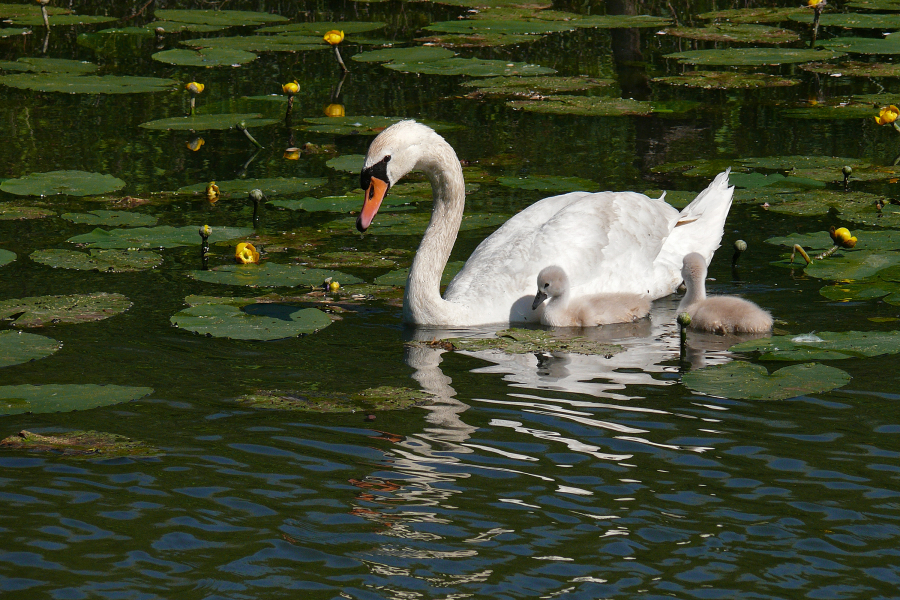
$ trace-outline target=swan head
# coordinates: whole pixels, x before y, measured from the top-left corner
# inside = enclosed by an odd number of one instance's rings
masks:
[[[568,277],[562,268],[557,266],[549,266],[540,271],[537,277],[537,282],[538,290],[532,305],[532,310],[536,310],[538,306],[548,298],[556,297],[564,294],[568,291],[569,283]]]
[[[377,213],[384,198],[392,186],[410,171],[423,166],[424,162],[435,147],[447,145],[443,138],[427,126],[412,120],[398,122],[381,132],[371,143],[360,176],[361,188],[365,191],[363,207],[357,220],[357,228],[361,233],[368,228]]]
[[[707,270],[707,265],[705,260],[701,254],[693,252],[686,255],[683,260],[683,265],[681,273],[686,286],[692,287],[704,282]]]

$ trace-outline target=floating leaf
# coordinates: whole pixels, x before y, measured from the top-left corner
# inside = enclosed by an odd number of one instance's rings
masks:
[[[48,209],[32,206],[15,205],[8,203],[2,203],[0,206],[0,220],[19,220],[43,218],[49,216],[56,216],[55,212]]]
[[[322,36],[329,31],[334,30],[338,30],[343,31],[345,35],[348,35],[378,30],[384,28],[385,23],[376,21],[370,22],[357,22],[351,21],[327,22],[320,22],[295,23],[265,27],[255,30],[259,33],[291,33],[318,37],[321,41]]]
[[[179,66],[214,67],[241,65],[254,61],[258,58],[256,54],[242,50],[225,48],[217,48],[213,47],[198,50],[184,49],[171,49],[155,53],[150,57],[157,61]]]
[[[0,441],[0,448],[33,452],[50,452],[57,456],[74,457],[106,458],[139,456],[144,457],[161,455],[161,451],[146,444],[120,435],[94,431],[75,431],[62,434],[43,435],[23,430]]]
[[[732,173],[729,178],[729,183],[738,188],[748,188],[755,189],[767,187],[792,188],[801,187],[806,187],[823,188],[825,184],[817,180],[810,179],[793,176],[786,176],[776,173],[769,174],[757,173]]]
[[[747,341],[733,346],[728,350],[735,352],[761,352],[760,360],[781,360],[790,361],[813,360],[830,360],[869,357],[900,353],[900,331],[874,332],[850,331],[846,332],[820,332],[804,335],[784,335]]]
[[[466,87],[477,87],[476,93],[481,95],[500,96],[531,96],[535,94],[557,94],[563,92],[585,91],[589,89],[608,86],[612,84],[613,80],[591,78],[582,76],[572,77],[534,76],[536,77],[496,77],[463,82],[462,85]]]
[[[252,189],[259,189],[267,196],[302,193],[327,183],[327,179],[323,178],[278,178],[253,179],[253,178],[235,180],[215,181],[222,195],[241,195],[246,196]],[[179,188],[178,193],[205,193],[208,183],[199,183]]]
[[[791,155],[787,156],[756,157],[737,159],[739,163],[747,167],[763,169],[779,170],[816,169],[831,169],[835,177],[842,177],[841,170],[844,166],[851,166],[854,170],[871,167],[871,163],[859,159],[827,156],[818,156]]]
[[[521,354],[539,352],[554,352],[610,356],[625,350],[622,346],[594,341],[577,336],[565,335],[546,330],[512,328],[497,332],[495,338],[454,338],[443,341],[450,343],[457,350],[471,351],[488,350],[497,350],[514,354]]]
[[[198,131],[211,130],[223,130],[232,128],[241,123],[248,127],[257,127],[275,124],[281,122],[276,119],[266,118],[257,113],[227,113],[223,114],[196,114],[192,116],[173,117],[151,121],[140,124],[142,128],[157,130]]]
[[[186,40],[181,43],[197,49],[202,49],[216,48],[233,51],[254,52],[283,51],[293,52],[307,50],[322,50],[327,49],[320,35],[316,37],[297,35],[250,35],[246,36],[240,36],[205,38]]]
[[[358,278],[338,271],[317,269],[312,268],[301,265],[286,265],[268,262],[261,264],[252,264],[242,265],[234,264],[224,265],[205,271],[190,271],[189,275],[194,279],[210,283],[251,287],[292,287],[300,285],[313,287],[322,285],[326,278],[330,277],[344,284],[357,283],[363,281]]]
[[[542,191],[556,194],[568,192],[590,190],[598,187],[596,183],[590,180],[577,177],[539,176],[528,176],[524,177],[498,177],[497,182],[504,186],[519,189]]]
[[[363,169],[365,161],[365,156],[356,154],[348,154],[331,159],[326,162],[326,166],[336,170],[355,174],[360,172]]]
[[[703,65],[731,66],[748,65],[777,65],[817,61],[830,60],[843,56],[844,53],[807,49],[771,48],[727,48],[723,49],[697,50],[669,54],[665,57],[678,59],[680,63]]]
[[[799,41],[801,36],[794,31],[762,25],[754,24],[720,23],[701,28],[689,27],[677,27],[664,30],[664,34],[686,38],[714,42],[734,42],[750,44],[781,44]]]
[[[824,297],[837,302],[854,302],[881,299],[888,304],[896,305],[900,304],[900,282],[886,280],[881,276],[895,269],[889,268],[878,273],[875,277],[857,282],[841,282],[822,287],[819,292]]]
[[[217,10],[207,9],[195,10],[173,9],[154,9],[154,17],[160,20],[216,26],[250,26],[286,22],[287,18],[280,15],[267,12],[261,12],[238,10]]]
[[[0,266],[3,266],[12,262],[16,259],[16,254],[12,252],[2,249],[0,249]]]
[[[58,350],[61,345],[58,341],[44,336],[12,330],[0,331],[0,368],[28,362],[49,356]]]
[[[353,55],[352,60],[360,62],[388,62],[395,61],[411,63],[435,61],[452,57],[457,54],[453,51],[442,48],[429,46],[416,46],[407,48],[389,48],[364,52]]]
[[[769,23],[787,21],[794,15],[801,14],[808,12],[808,8],[803,8],[798,6],[786,8],[758,8],[730,9],[700,13],[699,18],[705,20],[721,20],[736,24],[745,23]]]
[[[82,294],[30,297],[0,301],[0,319],[10,319],[14,317],[11,325],[15,327],[41,327],[48,324],[69,323],[78,323],[102,320],[126,311],[132,304],[125,296],[115,293],[96,292],[92,294]]]
[[[0,76],[0,84],[19,89],[26,89],[44,92],[51,92],[75,94],[120,94],[143,93],[170,91],[177,87],[177,82],[170,79],[147,77],[108,75],[99,76],[64,73],[20,73]]]
[[[770,194],[752,194],[752,202],[760,204],[764,202],[769,204],[768,211],[801,216],[824,215],[830,212],[842,213],[847,207],[859,205],[869,207],[874,211],[874,205],[876,201],[888,202],[887,197],[861,192],[844,192],[836,190],[821,189],[814,192]],[[739,195],[735,194],[735,201],[739,201]],[[746,200],[741,196],[740,201]]]
[[[814,63],[803,65],[800,68],[807,71],[832,76],[849,76],[873,78],[876,77],[900,77],[900,64],[888,63],[874,63],[850,61],[836,65],[827,63]]]
[[[849,13],[829,13],[821,14],[819,18],[819,26],[824,27],[838,27],[856,29],[877,29],[881,30],[900,29],[900,15],[880,14],[872,14],[848,12]],[[812,23],[814,18],[813,11],[791,15],[791,20],[804,23]]]
[[[108,226],[154,226],[159,219],[154,216],[141,213],[125,211],[96,210],[88,213],[63,213],[60,217],[75,223],[91,225]]]
[[[157,267],[163,262],[163,258],[158,254],[147,251],[115,249],[93,249],[88,253],[58,249],[47,249],[33,252],[30,257],[34,261],[55,268],[60,268],[80,270],[93,270],[112,273],[140,271]]]
[[[47,73],[54,73],[85,74],[94,72],[98,70],[98,65],[89,62],[69,59],[64,59],[23,57],[14,62],[0,61],[0,70],[8,70]]]
[[[111,175],[73,170],[66,170],[41,173],[35,173],[16,179],[9,179],[0,184],[0,190],[17,195],[46,196],[60,194],[75,196],[97,195],[116,191],[126,186],[125,182]]]
[[[821,41],[819,45],[832,51],[845,53],[893,55],[900,54],[900,35],[888,35],[883,38],[868,38],[844,37]],[[826,56],[818,60],[829,60]]]
[[[190,307],[179,312],[170,319],[174,326],[208,336],[234,339],[266,341],[291,337],[315,332],[331,324],[332,320],[327,314],[315,308],[304,308],[275,304],[252,304],[243,306],[221,303],[209,303]],[[254,308],[270,312],[280,310],[277,316],[254,314]]]
[[[431,218],[431,213],[416,212],[414,213],[386,214],[379,214],[368,231],[374,235],[422,235]],[[487,227],[494,227],[502,224],[508,219],[508,215],[499,214],[465,213],[459,231],[463,231]],[[322,227],[331,229],[333,233],[350,233],[358,235],[355,225],[356,217],[324,223]]]
[[[303,210],[309,212],[317,212],[321,211],[347,213],[360,210],[363,199],[362,191],[350,192],[343,196],[328,196],[320,198],[305,197],[300,199],[276,200],[269,201],[270,205],[291,210]],[[426,193],[409,194],[403,193],[405,186],[420,184],[399,184],[392,187],[389,194],[382,201],[381,207],[389,207],[393,210],[408,206],[415,201],[431,200],[431,189],[428,183]]]
[[[110,385],[83,384],[60,385],[52,384],[44,385],[25,385],[0,386],[0,415],[7,415],[29,413],[39,414],[83,410],[135,400],[153,392],[153,388]]]
[[[790,86],[800,84],[799,80],[759,73],[724,72],[718,71],[693,71],[678,76],[658,77],[651,81],[673,85],[705,89],[742,89]]]
[[[22,28],[16,28],[8,27],[0,29],[0,38],[14,37],[22,35],[27,35],[32,33],[32,29]]]
[[[259,390],[236,399],[239,403],[253,408],[287,410],[321,413],[336,413],[381,410],[399,410],[421,405],[430,401],[431,396],[425,392],[404,388],[383,386],[376,388],[370,388],[354,394],[316,390],[295,390],[291,391],[271,390]]]
[[[543,36],[509,34],[486,32],[467,34],[435,34],[430,36],[417,38],[413,41],[448,48],[454,48],[477,47],[482,48],[530,43],[540,40]]]
[[[813,233],[802,234],[796,233],[785,236],[772,237],[765,240],[768,244],[779,245],[790,248],[796,243],[807,249],[826,250],[834,244],[828,231],[818,231]],[[873,231],[859,232],[857,244],[854,248],[854,252],[861,250],[900,250],[900,231],[886,230],[884,231]]]
[[[52,26],[65,26],[95,24],[110,22],[115,21],[117,17],[99,15],[56,14],[49,19]],[[18,17],[14,18],[13,23],[20,25],[37,26],[44,26],[43,18],[39,13],[35,15]]]
[[[461,19],[450,21],[436,22],[423,28],[429,31],[460,34],[494,33],[524,35],[535,35],[574,30],[575,26],[569,22],[563,21],[548,21],[533,19],[526,20],[510,19]]]
[[[668,18],[648,15],[592,15],[588,16],[578,15],[573,17],[569,23],[578,28],[596,28],[603,29],[626,28],[653,28],[664,27],[672,24],[672,20]]]
[[[151,228],[135,228],[108,230],[96,228],[92,232],[75,236],[66,240],[73,243],[84,244],[91,248],[117,248],[121,249],[138,248],[169,248],[194,245],[199,246],[200,240],[198,233],[199,227],[195,226],[175,227],[169,226],[159,226]],[[209,239],[210,243],[230,240],[246,236],[252,232],[252,228],[228,227],[213,226]]]
[[[826,392],[846,385],[851,379],[850,375],[837,368],[811,363],[788,366],[769,374],[763,366],[741,361],[735,361],[725,364],[708,367],[686,373],[682,378],[683,384],[695,391],[717,397],[756,400],[782,400],[815,393]]]
[[[409,73],[437,75],[465,75],[474,77],[519,76],[532,76],[556,73],[555,69],[522,62],[515,63],[502,60],[496,60],[454,57],[440,60],[421,62],[404,62],[396,61],[383,65],[389,69]]]
[[[301,128],[306,131],[327,134],[342,135],[376,135],[391,125],[402,120],[402,117],[388,117],[376,116],[364,117],[357,116],[353,117],[324,117],[303,119],[308,124]]]
[[[507,101],[508,106],[532,112],[556,114],[566,114],[588,116],[613,116],[646,115],[653,113],[653,108],[650,102],[630,99],[605,97],[553,95],[540,100]]]
[[[200,33],[206,33],[220,31],[228,27],[225,25],[208,25],[197,23],[187,23],[183,22],[158,20],[147,24],[146,27],[149,31],[167,33],[181,33],[185,32]]]

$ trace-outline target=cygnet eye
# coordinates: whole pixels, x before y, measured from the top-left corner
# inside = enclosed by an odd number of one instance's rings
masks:
[[[545,288],[545,289],[549,287],[549,282],[546,282],[543,287]]]

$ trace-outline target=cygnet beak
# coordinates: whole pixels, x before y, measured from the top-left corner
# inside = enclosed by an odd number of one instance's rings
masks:
[[[539,305],[544,302],[544,300],[548,297],[546,293],[540,290],[539,290],[536,295],[532,304],[532,310],[536,310]]]

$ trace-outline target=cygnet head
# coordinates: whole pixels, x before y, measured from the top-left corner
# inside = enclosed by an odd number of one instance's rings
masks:
[[[682,275],[685,285],[688,287],[696,286],[704,282],[707,271],[707,263],[701,254],[694,252],[686,255],[683,260]]]
[[[569,281],[565,272],[561,267],[555,266],[545,267],[538,275],[537,280],[538,290],[532,305],[532,310],[534,310],[546,299],[563,295],[568,291],[569,285]]]

